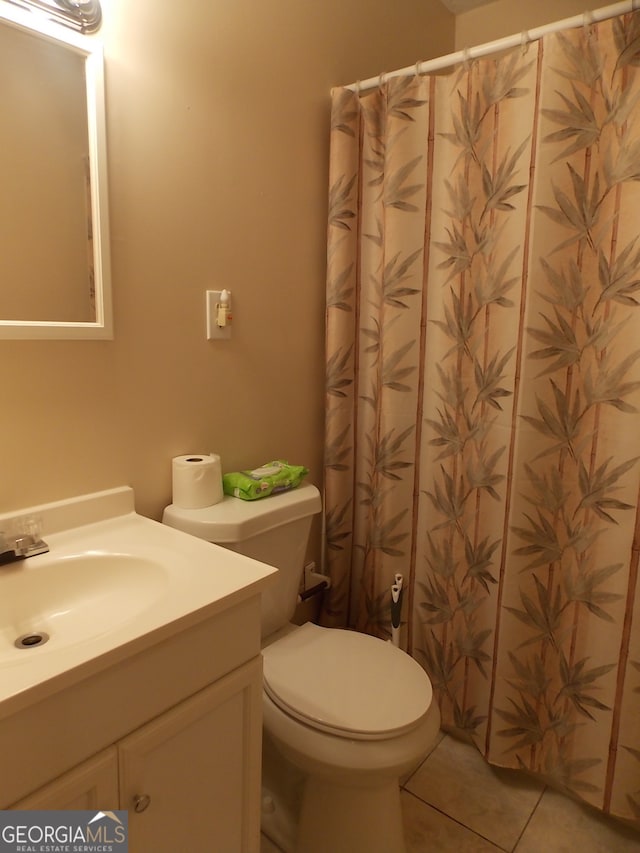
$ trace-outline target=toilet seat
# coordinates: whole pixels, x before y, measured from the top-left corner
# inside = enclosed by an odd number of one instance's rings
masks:
[[[311,727],[341,737],[362,740],[375,740],[392,737],[415,728],[428,712],[433,697],[431,684],[426,674],[415,660],[391,644],[365,634],[339,629],[328,629],[307,623],[263,649],[265,691],[275,704],[289,715]]]

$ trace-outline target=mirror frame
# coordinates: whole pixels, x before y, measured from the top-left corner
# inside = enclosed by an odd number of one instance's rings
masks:
[[[0,0],[0,22],[29,32],[77,53],[85,59],[92,226],[96,317],[94,322],[71,322],[20,320],[0,320],[0,339],[113,339],[113,317],[112,312],[106,133],[106,124],[103,51],[99,41],[56,24],[37,11],[28,11]]]

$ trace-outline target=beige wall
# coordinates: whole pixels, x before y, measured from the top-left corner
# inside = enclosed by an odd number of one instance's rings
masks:
[[[106,62],[115,338],[114,342],[1,341],[0,512],[127,483],[135,488],[139,511],[157,518],[171,495],[170,457],[189,452],[218,451],[227,469],[256,465],[278,456],[309,465],[313,482],[321,482],[323,418],[324,292],[329,99],[330,86],[348,83],[453,50],[454,18],[435,0],[321,0],[256,0],[159,2],[155,0],[103,0]],[[235,322],[232,341],[211,343],[205,339],[204,292],[225,287],[233,292]]]
[[[462,49],[515,34],[523,31],[577,15],[582,15],[585,11],[597,9],[608,4],[603,0],[527,0],[498,0],[488,5],[473,9],[456,17],[455,38],[456,51]]]

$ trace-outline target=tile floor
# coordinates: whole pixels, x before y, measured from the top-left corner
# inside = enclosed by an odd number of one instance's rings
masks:
[[[491,767],[485,763],[474,747],[444,735],[418,769],[406,780],[401,793],[408,853],[576,853],[640,853],[640,833],[589,808],[581,805],[518,772]],[[279,849],[263,836],[261,853],[279,853]]]

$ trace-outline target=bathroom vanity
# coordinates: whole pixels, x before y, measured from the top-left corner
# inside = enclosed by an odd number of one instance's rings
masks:
[[[13,599],[16,608],[11,619],[0,605],[0,808],[128,810],[130,850],[173,853],[177,850],[259,851],[262,670],[260,651],[260,595],[276,570],[135,515],[131,490],[122,489],[85,498],[73,514],[37,508],[51,552],[0,570],[0,600]],[[51,638],[39,648],[19,649],[12,645],[14,633],[45,630]],[[57,571],[60,577],[46,598],[58,595],[70,602],[66,615],[59,603],[48,609],[44,600],[33,605],[34,591],[48,584]],[[116,612],[120,593],[140,603],[124,605],[124,617]],[[91,620],[68,617],[74,610],[92,613]],[[101,570],[108,583],[91,580],[90,575]],[[69,528],[79,518],[91,521]],[[25,587],[33,594],[20,596]]]

